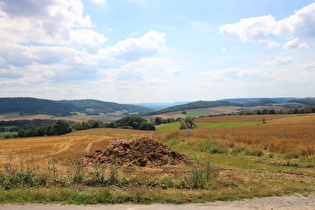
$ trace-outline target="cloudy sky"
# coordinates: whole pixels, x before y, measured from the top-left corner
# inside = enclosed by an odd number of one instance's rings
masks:
[[[156,102],[171,102],[205,100],[215,100],[227,98],[262,97],[315,97],[315,1],[277,0],[116,0],[0,0],[0,97],[32,97],[50,99],[95,99],[123,103]]]

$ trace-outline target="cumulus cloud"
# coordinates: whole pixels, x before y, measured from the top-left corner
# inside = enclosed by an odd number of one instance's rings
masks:
[[[256,17],[246,19],[242,19],[237,23],[231,24],[227,24],[220,27],[219,30],[223,37],[230,39],[238,39],[242,41],[243,42],[268,42],[270,41],[269,34],[274,32],[277,26],[277,25],[276,21],[274,17],[270,15],[266,16]]]
[[[294,14],[289,17],[279,21],[278,24],[278,33],[282,33],[289,34],[293,36],[299,36],[314,37],[315,35],[315,3],[312,4],[301,9],[296,11]]]
[[[271,15],[241,19],[239,22],[230,24],[223,25],[218,29],[224,38],[231,39],[237,39],[243,42],[264,42],[268,43],[268,47],[272,47],[279,46],[279,44],[271,40],[270,35],[279,35],[283,34],[295,37],[315,37],[315,3],[312,4],[297,11],[294,14],[287,18],[278,21]],[[302,43],[301,47],[307,47],[306,43]]]
[[[166,49],[165,41],[165,33],[160,33],[156,31],[152,31],[139,38],[129,38],[123,41],[119,41],[116,45],[107,47],[102,51],[102,53],[109,56],[110,57],[121,59],[128,61],[134,61],[144,57],[150,56],[162,51]]]
[[[256,81],[270,80],[268,73],[265,71],[258,70],[254,69],[244,69],[234,68],[232,69],[227,69],[220,71],[209,71],[201,72],[199,75],[200,79],[202,80],[218,82],[224,82],[227,80],[235,80]]]
[[[0,8],[1,12],[0,23],[1,26],[0,31],[0,37],[2,41],[14,43],[32,42],[36,42],[50,44],[66,44],[71,42],[71,33],[73,29],[80,28],[90,28],[94,26],[90,19],[90,16],[83,16],[83,4],[81,1],[73,0],[58,0],[36,1],[31,0],[13,1],[8,1],[0,0]],[[91,39],[95,39],[92,35]]]
[[[280,45],[279,43],[273,41],[269,41],[268,44],[268,48],[277,47],[281,46]]]
[[[158,58],[144,58],[137,61],[131,62],[122,66],[119,69],[115,69],[113,72],[115,78],[119,80],[122,80],[130,82],[131,81],[146,81],[150,75],[153,75],[158,72],[160,68],[172,62],[172,61],[168,59]]]
[[[291,40],[284,44],[283,49],[287,49],[286,50],[291,49],[302,48],[306,48],[310,46],[305,42],[301,43],[300,44],[300,39],[298,38],[293,39],[295,40]]]
[[[71,42],[72,45],[77,49],[81,49],[88,52],[93,53],[97,53],[100,47],[100,45],[109,39],[106,38],[102,35],[92,30],[86,29],[78,29],[76,30],[71,30],[70,35],[72,41]]]
[[[291,63],[292,59],[291,57],[282,57],[278,56],[272,61],[270,61],[263,59],[259,61],[256,62],[262,64],[267,65],[287,65]]]
[[[185,69],[184,69],[179,66],[173,66],[169,68],[168,67],[167,72],[171,74],[176,74],[177,75],[181,72],[185,71]]]

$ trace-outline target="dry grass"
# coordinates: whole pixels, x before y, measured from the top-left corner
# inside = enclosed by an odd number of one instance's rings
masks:
[[[195,138],[205,138],[214,139],[222,143],[227,145],[231,148],[241,143],[251,145],[259,146],[262,148],[271,152],[276,152],[283,153],[290,152],[305,156],[310,156],[315,154],[315,114],[309,115],[273,115],[259,116],[255,115],[243,116],[233,116],[206,118],[201,118],[196,121],[211,122],[242,121],[258,121],[263,118],[267,120],[267,124],[265,125],[244,127],[222,128],[213,128],[201,129],[191,132],[191,135]]]

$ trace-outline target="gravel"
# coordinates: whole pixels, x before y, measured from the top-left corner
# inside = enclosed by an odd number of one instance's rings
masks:
[[[315,194],[312,194],[306,197],[298,194],[297,195],[276,197],[278,196],[259,198],[249,199],[238,201],[221,201],[202,204],[188,204],[178,205],[170,204],[172,205],[163,204],[141,205],[126,204],[110,205],[89,205],[85,206],[65,205],[60,205],[56,204],[50,205],[40,205],[36,204],[18,205],[0,205],[0,210],[26,210],[30,209],[39,210],[93,210],[158,210],[192,210],[190,209],[205,210],[213,209],[220,210],[225,210],[256,209],[261,209],[268,210],[277,209],[289,210],[287,209],[302,210],[315,210]]]

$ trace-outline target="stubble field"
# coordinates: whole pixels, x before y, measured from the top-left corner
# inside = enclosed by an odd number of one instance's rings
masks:
[[[46,180],[42,186],[29,186],[24,184],[7,186],[3,184],[5,191],[0,192],[0,202],[44,202],[83,203],[87,204],[128,202],[141,203],[168,202],[172,203],[201,202],[220,200],[231,200],[246,198],[297,193],[307,194],[315,192],[315,114],[301,115],[231,116],[203,118],[196,119],[196,123],[257,122],[257,125],[236,127],[216,127],[202,128],[191,130],[189,134],[184,130],[156,131],[144,131],[113,129],[94,129],[70,133],[62,136],[0,140],[0,158],[1,174],[0,179],[3,183],[8,182],[8,172],[13,176],[13,172],[23,174],[26,170],[41,174]],[[76,158],[92,153],[96,150],[104,150],[110,147],[116,138],[123,139],[148,137],[162,143],[170,148],[191,158],[198,164],[189,168],[169,165],[162,167],[144,167],[133,165],[123,168],[118,165],[112,166],[91,165],[85,168],[75,164]],[[262,119],[266,119],[266,124],[261,123]],[[100,173],[103,178],[99,179]]]

